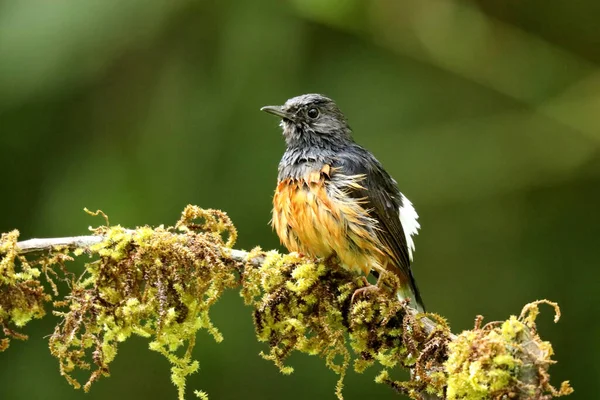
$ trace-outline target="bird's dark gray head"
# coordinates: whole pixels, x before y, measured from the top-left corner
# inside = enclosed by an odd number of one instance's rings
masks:
[[[261,110],[280,117],[284,136],[288,147],[319,146],[329,146],[342,145],[352,141],[350,129],[344,116],[333,100],[319,94],[305,94],[287,100],[283,106],[264,106]]]

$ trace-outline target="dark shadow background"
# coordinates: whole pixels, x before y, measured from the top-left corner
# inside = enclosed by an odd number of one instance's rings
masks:
[[[597,253],[600,233],[600,111],[600,38],[598,1],[541,1],[360,0],[230,1],[93,0],[28,1],[0,0],[0,232],[19,228],[23,238],[86,234],[88,226],[104,223],[83,213],[83,207],[105,210],[114,225],[173,224],[187,203],[227,210],[240,231],[239,248],[278,248],[278,240],[268,225],[278,162],[284,148],[277,120],[258,109],[305,92],[323,92],[336,100],[349,119],[357,140],[376,154],[420,212],[422,230],[416,242],[415,272],[428,308],[447,317],[456,332],[471,327],[475,316],[482,313],[488,320],[505,319],[531,300],[546,298],[560,302],[564,316],[555,326],[548,308],[540,318],[541,335],[553,343],[559,363],[551,368],[554,384],[569,378],[577,392],[573,398],[590,399],[600,393]],[[199,335],[195,352],[202,369],[188,380],[188,399],[193,389],[203,389],[214,399],[333,399],[336,376],[318,358],[296,355],[289,360],[297,372],[283,377],[273,365],[257,356],[267,346],[255,340],[250,313],[237,293],[231,292],[214,308],[213,319],[226,338],[218,346],[204,331]],[[137,337],[123,344],[111,370],[112,376],[97,383],[88,395],[72,389],[61,376],[45,342],[57,319],[52,314],[25,327],[29,342],[14,342],[0,357],[0,399],[176,399],[166,359],[147,349],[147,341]],[[373,383],[374,369],[362,375],[349,373],[344,391],[346,399],[398,398],[389,388]]]

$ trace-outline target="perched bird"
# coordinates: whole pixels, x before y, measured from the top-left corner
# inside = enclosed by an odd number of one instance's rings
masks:
[[[414,249],[413,235],[417,234],[420,227],[417,214],[411,203],[399,190],[396,183],[372,154],[354,141],[346,119],[333,100],[319,94],[307,94],[288,99],[283,106],[264,106],[261,110],[280,117],[287,148],[279,164],[278,183],[273,200],[272,226],[287,249],[314,257],[330,258],[337,257],[343,267],[367,275],[371,272],[380,276],[388,272],[394,273],[400,280],[399,299],[410,299],[412,306],[424,312],[424,306],[410,267]]]

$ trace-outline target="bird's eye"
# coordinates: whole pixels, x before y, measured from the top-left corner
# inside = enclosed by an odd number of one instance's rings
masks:
[[[307,113],[308,117],[311,117],[309,118],[313,119],[317,118],[319,114],[319,110],[316,108],[310,108]]]

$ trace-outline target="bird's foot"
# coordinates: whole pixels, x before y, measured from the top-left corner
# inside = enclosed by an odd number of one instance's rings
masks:
[[[366,295],[378,293],[381,289],[379,286],[371,284],[367,281],[367,285],[363,287],[356,289],[353,294],[351,298],[351,303],[354,303],[357,297],[366,296]]]

